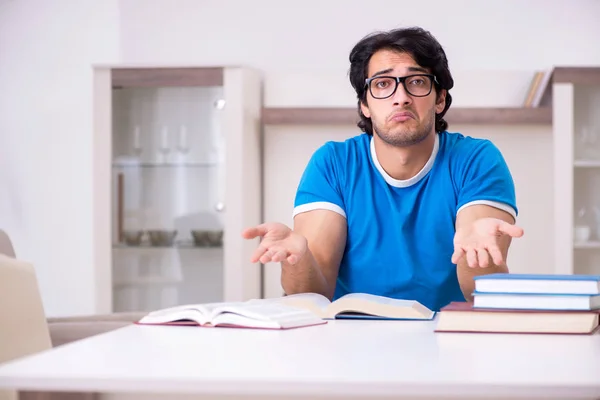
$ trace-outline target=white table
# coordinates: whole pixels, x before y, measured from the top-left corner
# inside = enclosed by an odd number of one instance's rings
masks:
[[[237,399],[242,395],[253,395],[262,398],[269,395],[279,399],[318,396],[362,397],[429,398],[540,398],[587,399],[600,398],[600,335],[586,336],[434,333],[435,322],[387,321],[330,321],[327,325],[283,331],[185,327],[131,326],[90,338],[0,366],[0,388],[15,388],[27,390],[96,391],[108,393],[132,393],[141,392],[172,395],[227,395]]]

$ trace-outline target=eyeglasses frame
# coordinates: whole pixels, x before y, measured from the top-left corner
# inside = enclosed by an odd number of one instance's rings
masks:
[[[420,74],[413,74],[401,77],[397,77],[385,75],[377,75],[372,77],[365,80],[365,88],[370,92],[372,97],[379,100],[389,98],[393,96],[396,92],[399,84],[402,83],[404,89],[407,94],[414,97],[424,97],[428,96],[431,92],[433,88],[434,84],[439,85],[436,76],[432,74],[418,73]],[[410,92],[407,88],[405,83],[408,78],[416,77],[417,76],[425,76],[431,78],[431,85],[429,91],[424,95],[415,95]],[[391,94],[385,97],[375,97],[372,92],[370,85],[371,82],[376,79],[380,79],[381,78],[388,78],[393,79],[396,83],[395,87]]]

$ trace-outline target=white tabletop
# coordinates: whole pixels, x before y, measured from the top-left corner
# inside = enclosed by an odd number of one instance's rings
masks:
[[[0,388],[16,388],[26,390],[66,390],[122,393],[135,392],[238,395],[243,394],[287,396],[292,395],[382,396],[483,397],[493,395],[497,397],[600,398],[600,336],[536,335],[434,333],[435,322],[393,321],[331,321],[326,325],[283,331],[185,327],[131,326],[73,343],[0,366]]]

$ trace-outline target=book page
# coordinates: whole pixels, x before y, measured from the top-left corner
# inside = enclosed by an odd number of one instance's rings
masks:
[[[214,317],[210,323],[210,325],[217,327],[222,326],[254,328],[259,328],[280,329],[281,327],[279,323],[275,321],[265,320],[260,320],[249,318],[239,314],[226,312],[218,315]]]
[[[213,325],[224,324],[228,323],[240,326],[257,327],[274,327],[274,324],[279,327],[283,328],[287,327],[308,325],[320,322],[321,317],[305,309],[292,306],[280,303],[265,301],[263,302],[253,302],[235,306],[227,305],[214,309],[210,320]]]
[[[397,299],[381,296],[363,293],[353,293],[341,297],[335,301],[328,307],[328,318],[334,318],[338,317],[342,314],[364,314],[377,317],[395,319],[432,319],[435,313],[416,301]]]
[[[226,305],[231,306],[240,305],[244,303],[232,303],[221,302],[217,303],[197,304],[191,304],[181,305],[153,311],[149,313],[138,322],[143,323],[164,323],[182,320],[184,319],[194,321],[200,324],[206,323],[210,318],[211,313],[216,309]]]
[[[207,303],[201,305],[203,312],[209,317],[217,313],[225,307],[241,307],[245,306],[245,302],[217,302],[213,303]]]
[[[336,301],[347,300],[351,300],[365,302],[372,302],[377,303],[383,305],[387,305],[397,307],[412,307],[415,301],[409,300],[396,299],[388,297],[381,296],[364,293],[351,293],[341,297]]]
[[[198,309],[177,307],[168,311],[162,310],[148,314],[139,320],[138,323],[143,324],[164,324],[179,321],[192,321],[200,325],[204,325],[208,321],[207,315],[202,313]]]
[[[258,320],[276,320],[286,318],[291,315],[295,315],[300,313],[305,314],[310,311],[281,303],[265,301],[266,302],[252,302],[237,304],[230,303],[213,309],[210,318],[211,319],[215,318],[219,315],[225,313],[232,313],[241,315]]]
[[[329,298],[317,293],[300,293],[285,296],[275,299],[274,300],[283,304],[300,308],[305,309],[321,317],[325,316],[327,308],[330,304]]]
[[[161,316],[165,315],[166,316],[171,315],[178,312],[188,310],[194,310],[198,313],[203,314],[207,314],[206,305],[204,304],[187,304],[156,310],[147,314],[150,316]]]
[[[317,315],[307,310],[282,304],[272,303],[255,304],[232,308],[228,307],[222,308],[220,313],[214,316],[211,321],[212,326],[231,326],[255,328],[260,328],[283,329],[304,326],[317,325],[322,323],[322,319]]]

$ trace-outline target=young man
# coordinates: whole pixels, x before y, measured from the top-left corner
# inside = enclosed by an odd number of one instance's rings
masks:
[[[506,260],[511,237],[521,237],[523,230],[514,225],[517,212],[513,179],[501,154],[490,141],[448,132],[444,116],[451,104],[450,90],[454,85],[444,50],[429,32],[412,27],[367,36],[356,45],[350,55],[350,81],[357,94],[362,134],[342,142],[328,142],[314,153],[300,181],[295,201],[293,230],[281,223],[267,223],[245,230],[243,236],[249,239],[261,236],[262,240],[253,257],[254,262],[282,262],[282,286],[286,293],[318,292],[333,300],[350,292],[363,292],[396,298],[417,300],[435,311],[451,302],[471,299],[475,275],[507,271]]]

